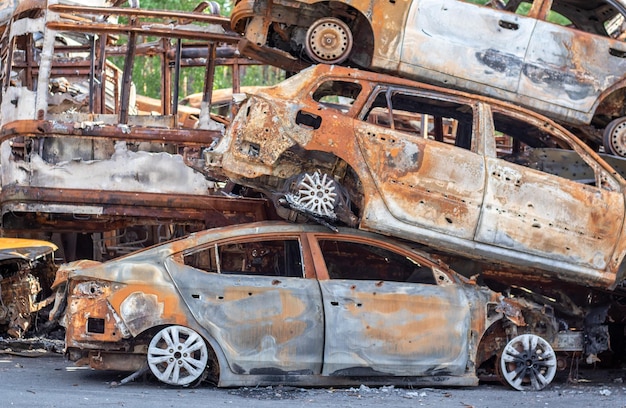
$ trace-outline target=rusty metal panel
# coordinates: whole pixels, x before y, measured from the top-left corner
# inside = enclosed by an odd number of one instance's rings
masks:
[[[320,282],[324,299],[324,308],[327,321],[324,351],[324,375],[348,376],[361,374],[376,375],[421,375],[460,376],[466,373],[468,357],[473,354],[468,335],[472,322],[467,298],[462,290],[454,286],[421,285],[390,282],[326,280]]]
[[[478,241],[584,266],[601,271],[608,269],[615,246],[622,232],[622,224],[614,222],[624,217],[624,197],[622,192],[614,192],[579,183],[497,159],[487,159],[488,179],[482,218],[476,237]]]
[[[537,20],[522,16],[457,0],[421,0],[412,2],[407,22],[399,68],[403,75],[412,78],[423,78],[453,87],[457,87],[496,96],[503,91],[516,93],[527,48]],[[502,29],[500,21],[506,21],[516,25],[517,29]]]
[[[549,22],[539,20],[533,33],[525,60],[518,92],[520,99],[529,98],[524,103],[547,115],[554,116],[558,106],[566,108],[567,116],[557,118],[570,123],[589,123],[594,114],[594,109],[603,94],[623,80],[625,62],[622,54],[626,49],[626,44],[620,40],[594,35]]]
[[[365,160],[375,184],[364,186],[365,191],[374,190],[380,194],[391,215],[405,223],[442,232],[465,239],[473,239],[477,226],[482,204],[484,192],[485,168],[483,158],[479,155],[453,146],[384,129],[364,123],[356,123],[355,133]]]
[[[168,259],[166,265],[187,306],[195,318],[220,344],[233,371],[239,374],[274,374],[283,373],[320,374],[324,339],[324,322],[319,286],[315,280],[300,278],[218,274],[206,272],[182,265]]]

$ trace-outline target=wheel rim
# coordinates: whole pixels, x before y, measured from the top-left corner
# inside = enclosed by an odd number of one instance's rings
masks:
[[[200,335],[193,330],[182,326],[169,326],[158,332],[151,341],[148,350],[148,364],[151,371],[160,381],[173,385],[184,386],[202,378],[207,366],[208,358],[208,352],[206,344]]]
[[[296,194],[290,194],[286,197],[295,206],[315,215],[333,219],[337,216],[334,211],[335,207],[337,194],[335,193],[336,185],[335,181],[326,174],[322,175],[319,171],[312,174],[305,174],[296,187],[297,191]]]
[[[555,375],[557,363],[555,354],[551,346],[542,338],[536,335],[530,334],[523,334],[512,339],[506,346],[502,354],[500,361],[500,367],[503,378],[509,385],[515,389],[522,391],[529,390],[540,390],[546,387],[553,379]]]
[[[604,134],[604,147],[607,152],[617,156],[626,157],[626,117],[622,117],[611,122],[606,128]]]
[[[344,61],[349,55],[352,49],[353,42],[352,33],[346,23],[336,18],[323,18],[316,21],[309,29],[306,36],[306,49],[308,56],[318,63],[338,64]]]

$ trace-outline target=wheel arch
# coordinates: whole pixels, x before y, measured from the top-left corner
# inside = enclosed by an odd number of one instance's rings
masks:
[[[258,180],[267,185],[275,185],[278,190],[270,193],[281,218],[293,219],[279,212],[281,205],[279,201],[285,193],[289,193],[294,186],[294,180],[299,176],[305,173],[311,174],[317,171],[330,175],[343,189],[349,199],[349,208],[340,209],[339,219],[348,225],[355,225],[355,219],[350,222],[345,221],[351,218],[349,212],[353,214],[360,220],[366,198],[361,180],[357,171],[343,158],[330,152],[315,150],[300,151],[296,152],[291,149],[285,150],[278,159],[277,163],[285,164],[285,168],[290,166],[292,170],[288,176],[281,181],[268,179]],[[267,189],[260,183],[256,183],[257,187]]]
[[[368,68],[372,61],[374,49],[374,35],[371,21],[366,16],[366,11],[343,2],[333,1],[321,1],[311,5],[322,10],[330,10],[328,17],[338,18],[347,24],[352,32],[353,38],[359,40],[354,42],[353,49],[344,64],[351,62],[361,67]],[[370,2],[364,3],[369,6]]]
[[[598,128],[604,128],[611,121],[622,116],[626,116],[626,80],[622,80],[610,88],[600,95],[594,109],[591,124]]]

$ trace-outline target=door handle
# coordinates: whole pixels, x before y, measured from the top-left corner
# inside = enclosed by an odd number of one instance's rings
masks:
[[[609,54],[616,57],[621,58],[626,58],[626,50],[623,50],[615,48],[610,47],[609,50]]]
[[[498,25],[502,28],[509,30],[518,30],[519,28],[519,24],[503,20],[499,20]]]
[[[318,115],[300,109],[296,116],[296,123],[301,126],[317,130],[321,126],[322,118]]]

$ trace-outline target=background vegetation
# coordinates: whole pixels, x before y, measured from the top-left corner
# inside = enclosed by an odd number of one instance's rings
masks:
[[[160,98],[161,64],[160,59],[155,57],[138,57],[134,63],[133,80],[139,94],[155,98]],[[285,76],[282,70],[272,67],[251,65],[240,67],[241,86],[255,85],[270,85],[281,81]],[[180,97],[203,91],[205,69],[202,67],[181,69],[180,85]],[[201,0],[140,0],[140,6],[145,9],[191,11],[199,4]],[[217,66],[215,74],[214,89],[228,88],[232,87],[233,73],[231,67]],[[213,0],[220,5],[220,15],[229,17],[235,0]],[[142,37],[138,41],[146,42],[155,40],[154,38]],[[122,67],[123,61],[119,60],[118,66]]]

